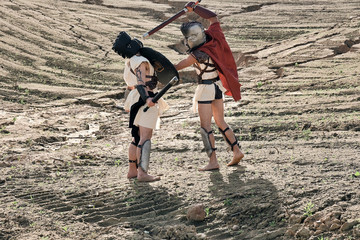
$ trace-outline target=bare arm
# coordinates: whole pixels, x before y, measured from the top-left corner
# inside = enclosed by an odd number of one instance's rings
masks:
[[[139,67],[135,69],[136,74],[138,81],[138,86],[142,85],[141,86],[140,89],[142,88],[146,91],[142,92],[144,91],[138,89],[139,93],[147,96],[146,100],[145,100],[148,106],[151,107],[155,105],[156,104],[152,102],[152,98],[148,96],[147,90],[149,89],[145,85],[146,80],[147,82],[146,75],[149,75],[150,70],[147,62],[142,62],[139,66]]]
[[[140,84],[144,85],[146,81],[146,75],[149,75],[150,70],[149,69],[148,63],[146,62],[142,62],[135,70],[137,78],[138,78],[138,84]]]
[[[192,65],[198,61],[191,55],[190,54],[187,58],[181,61],[177,64],[175,66],[176,70],[180,70],[188,67]]]

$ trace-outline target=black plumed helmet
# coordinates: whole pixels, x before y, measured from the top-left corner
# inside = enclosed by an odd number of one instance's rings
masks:
[[[120,32],[115,41],[113,44],[113,50],[124,58],[130,58],[136,54],[143,46],[142,42],[140,40],[136,39],[131,39],[131,38],[126,32],[122,31],[123,32]]]

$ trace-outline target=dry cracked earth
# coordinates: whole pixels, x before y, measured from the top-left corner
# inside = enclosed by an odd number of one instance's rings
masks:
[[[128,115],[123,109],[125,86],[122,76],[124,60],[112,51],[112,43],[121,30],[139,38],[145,33],[183,8],[187,1],[151,0],[117,1],[112,0],[0,0],[0,52],[0,239],[100,239],[232,239],[257,240],[278,239],[351,240],[360,239],[360,66],[360,0],[330,0],[326,1],[304,0],[247,1],[239,0],[203,0],[200,4],[216,11],[238,66],[239,80],[242,85],[242,100],[238,102],[225,98],[225,117],[240,141],[245,157],[237,167],[225,167],[232,155],[214,124],[217,152],[221,167],[219,171],[199,172],[198,168],[206,164],[207,160],[199,133],[199,118],[191,110],[193,92],[196,86],[192,68],[181,72],[181,84],[171,88],[165,98],[171,107],[162,117],[161,126],[153,135],[150,174],[161,176],[161,182],[143,183],[126,178],[128,164],[127,149],[129,142]],[[142,42],[161,52],[175,63],[186,57],[179,26],[182,22],[199,19],[193,13],[182,17]],[[204,207],[205,217],[202,221],[187,220],[187,210],[198,203]]]

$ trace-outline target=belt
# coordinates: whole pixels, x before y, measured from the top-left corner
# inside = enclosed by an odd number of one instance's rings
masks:
[[[219,77],[218,77],[211,79],[199,80],[198,83],[201,84],[212,84],[219,80]]]

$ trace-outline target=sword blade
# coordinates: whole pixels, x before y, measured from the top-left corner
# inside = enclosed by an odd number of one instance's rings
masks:
[[[143,36],[143,38],[145,38],[153,34],[161,29],[178,18],[188,11],[185,7],[184,9],[180,11],[176,14],[159,25],[146,33]]]
[[[143,38],[145,38],[153,34],[161,29],[181,16],[187,12],[188,12],[188,9],[186,8],[184,8],[173,16],[166,20],[162,23],[156,27],[149,31],[143,35]],[[194,5],[195,8],[201,1],[202,0],[198,0]]]

